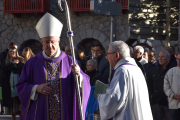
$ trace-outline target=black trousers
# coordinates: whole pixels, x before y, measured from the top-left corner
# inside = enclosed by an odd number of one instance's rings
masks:
[[[155,104],[154,103],[152,112],[153,114],[153,119],[156,120],[172,120],[170,114],[169,108],[168,107],[157,104]]]
[[[180,120],[180,108],[178,109],[170,109],[170,113],[172,120]]]

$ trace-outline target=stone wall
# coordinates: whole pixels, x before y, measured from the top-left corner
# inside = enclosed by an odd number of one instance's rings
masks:
[[[37,22],[40,18],[41,17],[35,14],[21,14],[21,17],[15,17],[14,15],[5,13],[3,11],[3,0],[0,0],[0,34],[0,49],[1,51],[7,48],[8,48],[8,44],[11,42],[16,42],[18,45],[19,46],[25,41],[29,39],[34,39],[40,41],[40,39],[35,29],[35,26]]]
[[[35,29],[35,27],[38,21],[41,17],[41,16],[34,14],[21,14],[21,17],[16,17],[11,14],[4,13],[3,10],[3,0],[0,0],[0,50],[3,50],[7,48],[9,43],[12,41],[16,42],[19,46],[25,41],[29,39],[34,39],[40,41],[40,39]],[[100,15],[88,12],[82,12],[77,16],[73,13],[71,13],[72,29],[74,32],[74,42],[76,46],[81,40],[88,38],[94,38],[98,40],[102,43],[106,50],[108,49],[109,40],[110,32],[110,16]],[[69,41],[67,37],[67,22],[64,10],[62,13],[59,9],[57,5],[57,0],[51,0],[51,6],[50,4],[51,14],[53,15],[57,18],[64,24],[61,36],[61,40],[60,45],[61,47],[65,46],[69,44]],[[128,38],[128,22],[127,15],[123,15],[120,17],[116,17],[116,32],[117,36],[115,37],[119,40],[123,40],[126,41]]]
[[[37,40],[41,42],[41,41],[35,29],[35,27],[38,21],[38,20],[42,17],[36,14],[21,14],[21,17],[16,17],[11,14],[4,13],[3,10],[3,0],[0,0],[0,51],[1,51],[7,48],[9,43],[12,41],[16,42],[19,46],[25,41],[30,40],[28,39],[33,39]],[[98,40],[101,42],[105,49],[107,51],[110,39],[110,16],[102,15],[95,14],[90,12],[82,12],[77,15],[73,13],[71,13],[72,30],[74,31],[74,44],[77,45],[83,40],[87,38],[93,38]],[[65,13],[60,11],[57,4],[57,0],[51,0],[50,11],[51,9],[51,14],[53,15],[60,20],[63,24],[64,25],[60,39],[61,39],[60,46],[61,47],[63,47],[69,44],[69,41],[67,37],[67,22],[66,18]],[[120,16],[116,17],[116,40],[120,40],[127,41],[128,39],[129,33],[128,16],[127,14],[122,14],[122,16]],[[160,41],[156,40],[157,41],[151,41],[154,47],[154,48],[157,52],[158,53],[161,49],[163,47]],[[179,51],[179,42],[171,42],[172,46],[176,46],[177,51]]]
[[[110,39],[110,16],[96,14],[89,12],[82,12],[77,15],[73,13],[71,13],[71,17],[72,29],[74,32],[74,44],[76,45],[81,41],[87,38],[93,38],[98,40],[101,42],[105,49],[107,51]],[[128,38],[129,27],[128,24],[128,15],[126,14],[119,17],[116,17],[116,39],[126,41]],[[66,32],[67,32],[67,28],[66,26],[67,22],[66,17],[62,18],[62,14],[65,14],[65,12],[61,12],[58,8],[57,3],[57,1],[53,1],[51,5],[52,14],[57,17],[60,21],[64,23],[63,31],[61,37],[61,45],[59,46],[65,46],[69,44],[69,40],[68,40]]]

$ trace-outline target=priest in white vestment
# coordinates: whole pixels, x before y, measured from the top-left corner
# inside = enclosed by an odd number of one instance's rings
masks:
[[[107,88],[106,93],[98,96],[98,100],[100,113],[101,120],[107,120],[113,118],[113,120],[153,120],[149,102],[148,91],[145,79],[143,74],[139,67],[137,65],[134,59],[130,57],[130,51],[128,45],[122,41],[115,41],[110,44],[106,58],[114,69],[115,71],[113,75],[112,76],[109,88]]]

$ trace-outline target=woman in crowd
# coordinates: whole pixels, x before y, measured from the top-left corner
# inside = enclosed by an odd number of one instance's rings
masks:
[[[97,65],[97,61],[95,59],[91,59],[87,61],[87,66],[86,64],[87,68],[86,74],[90,77],[90,84],[91,86],[95,86],[96,82],[98,79],[98,71],[96,69]]]
[[[35,56],[31,49],[32,48],[26,47],[25,47],[22,52],[22,56],[24,57],[24,61],[27,62],[27,60],[31,59],[30,58]]]
[[[19,57],[18,52],[16,48],[14,47],[10,47],[12,48],[9,48],[7,56],[5,62],[2,67],[3,69],[3,75],[2,88],[3,102],[3,106],[5,106],[5,114],[10,114],[12,115],[12,119],[15,120],[15,117],[18,113],[20,117],[21,115],[21,105],[15,85],[19,80],[20,75],[24,64],[24,60],[20,55]]]

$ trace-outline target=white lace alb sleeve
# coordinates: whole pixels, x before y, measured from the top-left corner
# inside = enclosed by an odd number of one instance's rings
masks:
[[[36,91],[38,85],[34,85],[32,91],[31,100],[37,100],[38,96],[39,93],[37,92]]]

